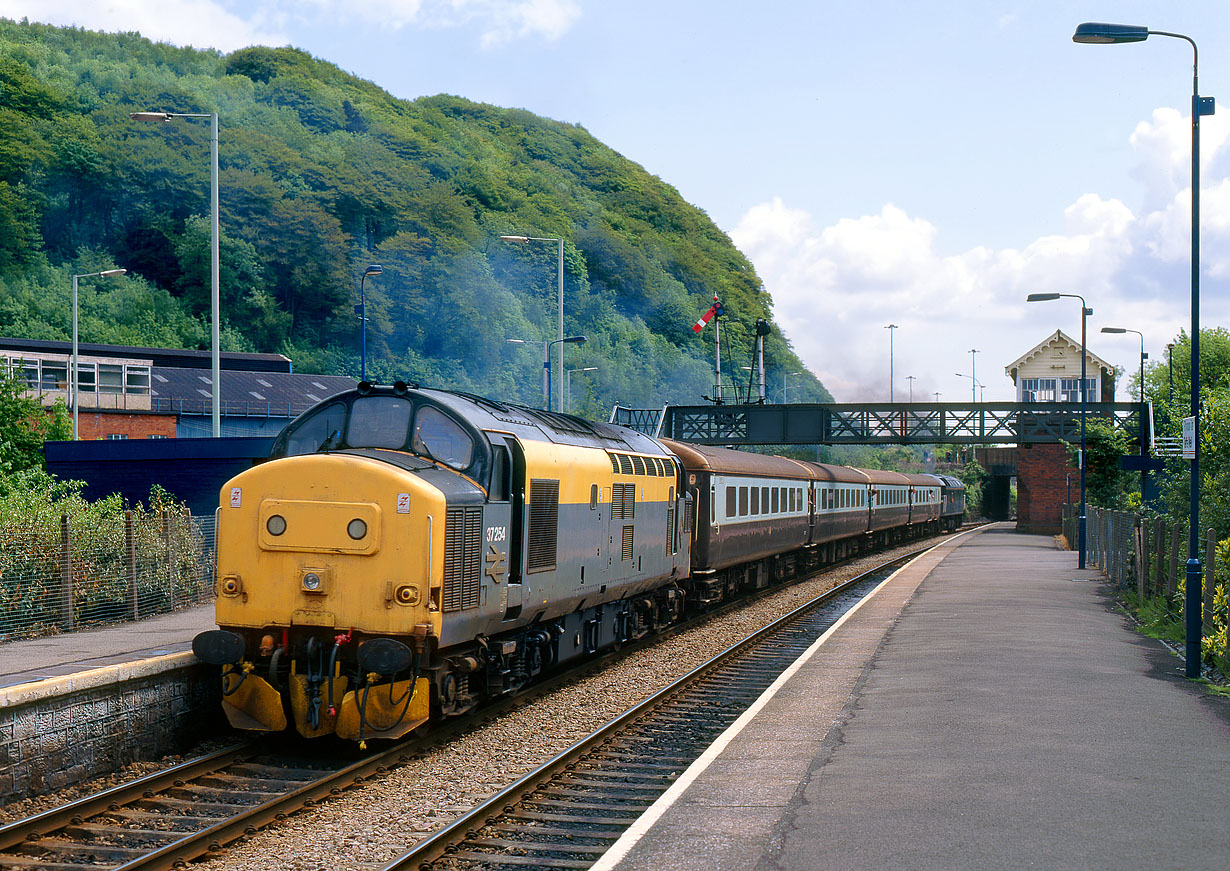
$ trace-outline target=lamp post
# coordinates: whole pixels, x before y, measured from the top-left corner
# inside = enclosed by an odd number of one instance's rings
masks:
[[[533,237],[518,235],[500,235],[500,240],[521,244],[527,244],[531,242],[554,242],[558,244],[558,338],[555,343],[564,343],[564,238],[546,237]],[[557,390],[561,406],[563,402],[563,348],[559,352],[559,363],[558,368],[560,373]],[[549,388],[548,384],[548,411],[551,405]]]
[[[788,400],[788,377],[797,376],[803,374],[803,370],[783,373],[783,382],[782,401],[784,405]]]
[[[72,315],[72,355],[70,379],[70,391],[73,413],[72,437],[74,441],[79,440],[79,358],[78,323],[78,282],[80,278],[93,277],[113,277],[125,275],[127,269],[119,268],[84,274],[76,274],[72,276],[72,293],[71,297]],[[95,391],[99,385],[95,380]]]
[[[366,381],[365,363],[366,359],[366,327],[365,294],[364,283],[367,276],[380,276],[383,272],[383,267],[377,263],[368,266],[362,275],[360,284],[361,294],[361,303],[354,308],[361,321],[361,381]]]
[[[977,349],[970,349],[969,353],[971,354],[971,371],[970,376],[972,380],[971,387],[971,401],[976,403],[977,399],[975,389],[977,384],[975,360],[976,360],[975,355],[980,351]]]
[[[575,372],[584,372],[597,371],[598,367],[593,366],[591,367],[586,367],[567,369],[565,373],[565,397],[566,403],[563,409],[565,413],[570,413],[571,400],[570,377]]]
[[[894,331],[899,328],[898,325],[890,323],[883,328],[889,330],[890,336],[890,403],[894,402],[894,392],[893,388],[894,382],[894,374],[893,369],[894,365],[893,356],[893,341]]]
[[[1080,393],[1081,398],[1079,466],[1080,476],[1080,502],[1078,534],[1078,569],[1084,569],[1086,565],[1086,465],[1085,461],[1086,445],[1086,418],[1087,384],[1086,374],[1087,360],[1086,344],[1087,326],[1087,317],[1093,314],[1092,308],[1087,307],[1082,296],[1075,294],[1049,293],[1034,293],[1027,296],[1027,302],[1049,301],[1062,298],[1075,298],[1080,300],[1082,309],[1081,346],[1081,370]]]
[[[916,380],[916,376],[910,375],[906,376],[909,383],[909,402],[912,403],[912,393],[913,381]]]
[[[548,342],[545,357],[544,366],[548,383],[550,382],[551,369],[550,352],[550,347],[559,344],[579,344],[587,341],[586,336],[572,336],[553,341]],[[547,410],[552,411],[551,395],[548,390],[548,398]],[[563,353],[561,347],[560,352],[560,359],[562,367]],[[560,381],[562,386],[563,378],[561,373]],[[561,386],[561,404],[563,399]]]
[[[970,374],[961,373],[953,373],[958,377],[970,377],[972,380],[972,390],[975,395],[974,401],[978,402],[978,395],[977,391],[983,391],[982,396],[983,402],[985,399],[985,385]]]
[[[1168,406],[1173,404],[1173,353],[1174,343],[1168,343],[1166,346],[1168,360],[1169,382]]]
[[[1193,50],[1191,193],[1191,359],[1190,414],[1193,419],[1195,448],[1191,461],[1189,495],[1189,551],[1186,569],[1185,610],[1185,675],[1190,678],[1199,677],[1200,669],[1202,630],[1201,575],[1199,515],[1200,482],[1199,461],[1199,422],[1200,412],[1199,357],[1200,324],[1199,315],[1199,286],[1200,116],[1215,114],[1214,97],[1199,97],[1198,78],[1198,49],[1193,39],[1183,34],[1151,30],[1145,26],[1090,23],[1079,24],[1072,38],[1074,42],[1086,44],[1113,44],[1145,41],[1151,35],[1180,39],[1189,43]]]
[[[1121,334],[1132,333],[1137,335],[1140,339],[1139,401],[1140,405],[1139,418],[1139,454],[1142,459],[1140,474],[1141,504],[1143,509],[1146,494],[1146,489],[1148,473],[1143,461],[1147,454],[1145,417],[1146,413],[1144,371],[1144,364],[1148,356],[1144,349],[1144,337],[1140,331],[1117,327],[1101,327],[1101,333],[1108,334]]]
[[[938,403],[942,394],[940,392],[934,392],[935,400]]]
[[[211,313],[212,437],[220,437],[220,304],[219,243],[218,144],[219,138],[219,121],[217,113],[130,112],[130,119],[165,124],[175,118],[210,119],[211,123]]]
[[[544,351],[544,358],[548,362],[544,363],[542,384],[543,398],[546,403],[550,403],[550,388],[549,377],[550,371],[548,351],[549,341],[543,341]],[[515,338],[511,339],[506,339],[506,343],[526,345],[533,343],[537,343],[537,340],[529,340]]]

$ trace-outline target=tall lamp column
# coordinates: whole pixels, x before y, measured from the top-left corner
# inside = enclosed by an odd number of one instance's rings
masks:
[[[554,242],[558,244],[558,261],[557,265],[558,283],[558,339],[551,344],[565,343],[564,330],[564,239],[552,237],[531,237],[519,235],[501,235],[500,240],[521,244],[527,244],[531,242]],[[559,352],[557,393],[562,407],[563,401],[563,350],[561,346]],[[551,407],[550,394],[548,391],[548,411]]]
[[[220,436],[220,276],[219,253],[219,177],[218,164],[219,118],[217,113],[130,112],[130,119],[164,124],[175,118],[202,119],[209,118],[211,122],[211,332],[211,368],[212,382],[211,386],[212,400],[211,411],[212,435],[215,439]]]
[[[1140,406],[1139,415],[1139,454],[1142,463],[1140,472],[1141,504],[1143,509],[1145,501],[1148,472],[1144,464],[1148,452],[1146,434],[1146,419],[1147,409],[1145,395],[1144,364],[1148,356],[1144,349],[1144,337],[1140,331],[1125,328],[1113,327],[1102,327],[1101,332],[1107,334],[1121,334],[1132,333],[1137,335],[1140,339],[1139,402]]]
[[[1080,395],[1081,399],[1079,468],[1080,476],[1080,504],[1078,524],[1078,569],[1086,568],[1086,437],[1087,373],[1087,353],[1086,349],[1087,327],[1087,317],[1093,314],[1092,308],[1087,307],[1083,296],[1075,294],[1049,293],[1034,293],[1027,296],[1027,302],[1047,301],[1061,298],[1075,298],[1080,300],[1082,309],[1081,348],[1081,368]]]
[[[91,277],[113,277],[125,275],[127,269],[119,268],[84,274],[77,274],[72,276],[72,296],[71,300],[72,314],[72,353],[71,368],[69,384],[73,415],[72,440],[79,440],[79,352],[78,329],[78,282],[80,278]],[[95,390],[99,387],[95,381]]]
[[[894,403],[894,368],[893,339],[894,331],[899,328],[898,325],[890,323],[883,328],[889,330],[890,336],[890,403]]]
[[[361,381],[366,381],[365,363],[366,359],[366,325],[367,321],[365,303],[365,291],[364,284],[366,277],[383,275],[383,267],[378,264],[373,264],[368,266],[361,277],[361,301],[355,312],[360,316],[361,326]]]
[[[1193,56],[1191,194],[1191,357],[1190,412],[1194,427],[1194,450],[1191,460],[1189,494],[1189,551],[1186,569],[1185,608],[1185,675],[1190,678],[1200,677],[1201,668],[1202,617],[1199,512],[1200,487],[1199,454],[1200,383],[1199,378],[1200,343],[1199,288],[1200,116],[1215,114],[1214,97],[1199,97],[1198,78],[1198,49],[1193,39],[1183,34],[1151,30],[1145,26],[1090,23],[1079,24],[1072,38],[1074,42],[1085,44],[1115,44],[1145,41],[1151,34],[1184,40],[1192,46]]]

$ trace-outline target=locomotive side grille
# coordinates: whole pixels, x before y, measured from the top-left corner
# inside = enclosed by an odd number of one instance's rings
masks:
[[[622,543],[621,560],[632,560],[634,547],[634,525],[626,525],[622,527]]]
[[[478,506],[448,509],[446,515],[445,546],[445,557],[442,599],[442,611],[455,611],[478,607],[480,602],[482,543],[482,508]]]
[[[530,483],[530,505],[528,538],[527,573],[546,571],[556,569],[558,530],[559,496],[560,480],[532,479]]]
[[[635,500],[636,484],[614,484],[612,490],[612,519],[633,519],[635,515]]]
[[[675,504],[672,500],[667,509],[666,530],[667,552],[669,554],[676,553],[678,549],[675,522]]]

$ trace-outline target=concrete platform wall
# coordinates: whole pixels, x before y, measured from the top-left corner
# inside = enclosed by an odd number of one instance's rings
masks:
[[[5,803],[45,793],[115,771],[123,765],[185,751],[200,740],[225,731],[216,670],[201,664],[188,652],[16,686],[0,690],[0,801]]]

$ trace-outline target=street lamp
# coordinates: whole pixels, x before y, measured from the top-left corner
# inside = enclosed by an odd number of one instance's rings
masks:
[[[1173,355],[1174,343],[1168,343],[1166,346],[1168,361],[1169,387],[1168,405],[1173,405]],[[1171,412],[1167,411],[1168,418]]]
[[[566,403],[564,409],[565,413],[570,413],[571,399],[570,381],[571,375],[575,372],[584,372],[597,371],[598,367],[594,366],[590,367],[575,368],[566,370],[565,375],[565,393]]]
[[[365,292],[364,285],[365,279],[370,276],[374,277],[383,274],[383,267],[377,263],[368,266],[361,277],[361,303],[354,308],[360,318],[361,324],[361,381],[366,381],[365,363],[366,359],[366,344],[365,340],[366,332]]]
[[[1087,393],[1086,370],[1087,363],[1086,340],[1087,317],[1093,314],[1092,308],[1087,307],[1082,296],[1075,294],[1049,293],[1034,293],[1027,296],[1027,302],[1049,301],[1061,298],[1075,298],[1080,300],[1082,309],[1081,346],[1081,370],[1080,393],[1081,398],[1079,466],[1080,476],[1080,502],[1078,536],[1078,569],[1084,569],[1086,562],[1086,465],[1085,461],[1086,445],[1086,409]]]
[[[572,336],[553,341],[547,343],[544,365],[548,384],[550,381],[551,370],[550,353],[550,347],[559,344],[576,344],[585,343],[588,339],[584,336]],[[547,411],[552,411],[552,405],[550,391],[548,395]],[[563,350],[561,347],[560,352],[561,367],[563,358]],[[561,373],[561,403],[563,399],[562,392],[562,386],[563,378]]]
[[[70,393],[73,411],[73,420],[72,437],[74,441],[79,440],[79,359],[78,324],[78,279],[89,277],[102,277],[106,278],[124,275],[127,270],[123,268],[119,268],[83,274],[72,275],[72,356],[70,382]],[[95,392],[99,388],[96,378],[95,383]]]
[[[975,394],[974,402],[978,402],[977,393],[980,390],[985,391],[985,385],[977,379],[972,376],[971,374],[959,373],[953,373],[958,377],[971,377],[972,381],[972,390]],[[984,391],[982,395],[982,400],[985,401]]]
[[[912,403],[912,393],[913,381],[916,380],[916,376],[910,375],[906,376],[909,383],[909,402]]]
[[[788,377],[797,376],[803,374],[803,370],[783,373],[783,382],[782,401],[784,405],[788,400],[787,390],[788,392]]]
[[[1200,394],[1199,389],[1199,280],[1200,116],[1215,114],[1214,97],[1199,97],[1198,80],[1198,49],[1193,39],[1183,34],[1151,30],[1144,26],[1097,23],[1081,23],[1072,37],[1074,42],[1090,44],[1111,44],[1143,41],[1152,35],[1182,39],[1191,45],[1193,52],[1191,225],[1191,361],[1190,414],[1193,419],[1194,435],[1194,451],[1191,459],[1189,497],[1189,551],[1186,570],[1185,611],[1185,675],[1190,678],[1200,677],[1202,626],[1201,595],[1201,562],[1199,554],[1199,498],[1200,494],[1199,443]]]
[[[1140,337],[1140,349],[1139,398],[1140,402],[1139,421],[1139,451],[1142,461],[1140,473],[1141,477],[1141,505],[1143,509],[1146,496],[1147,470],[1142,459],[1147,456],[1145,419],[1146,413],[1144,386],[1144,363],[1148,356],[1144,349],[1144,337],[1140,331],[1125,328],[1113,327],[1101,327],[1101,333],[1108,334],[1121,334],[1132,333]]]
[[[217,113],[130,112],[131,120],[159,123],[166,123],[175,118],[201,119],[208,118],[211,122],[211,321],[212,395],[212,437],[220,437],[220,306],[218,157],[219,121]]]
[[[548,351],[549,341],[542,341],[544,348],[544,357],[546,361],[543,368],[542,388],[544,401],[549,404],[550,400],[550,371]],[[537,340],[528,340],[516,338],[506,339],[506,343],[523,345],[527,345],[533,343],[537,344]]]
[[[893,350],[893,341],[894,331],[899,328],[898,325],[890,323],[883,328],[889,330],[890,336],[890,403],[894,402],[894,397]]]
[[[546,237],[532,237],[520,235],[500,235],[500,239],[507,242],[526,244],[530,242],[558,242],[558,338],[555,343],[565,342],[564,331],[564,242],[563,238]],[[557,390],[561,405],[563,401],[563,348],[559,352],[559,382]],[[548,382],[548,411],[551,407],[549,386]]]
[[[972,403],[977,401],[975,390],[977,383],[975,361],[976,360],[975,355],[980,351],[977,349],[970,349],[971,357],[971,371],[970,376],[972,380],[971,389],[971,399]]]

